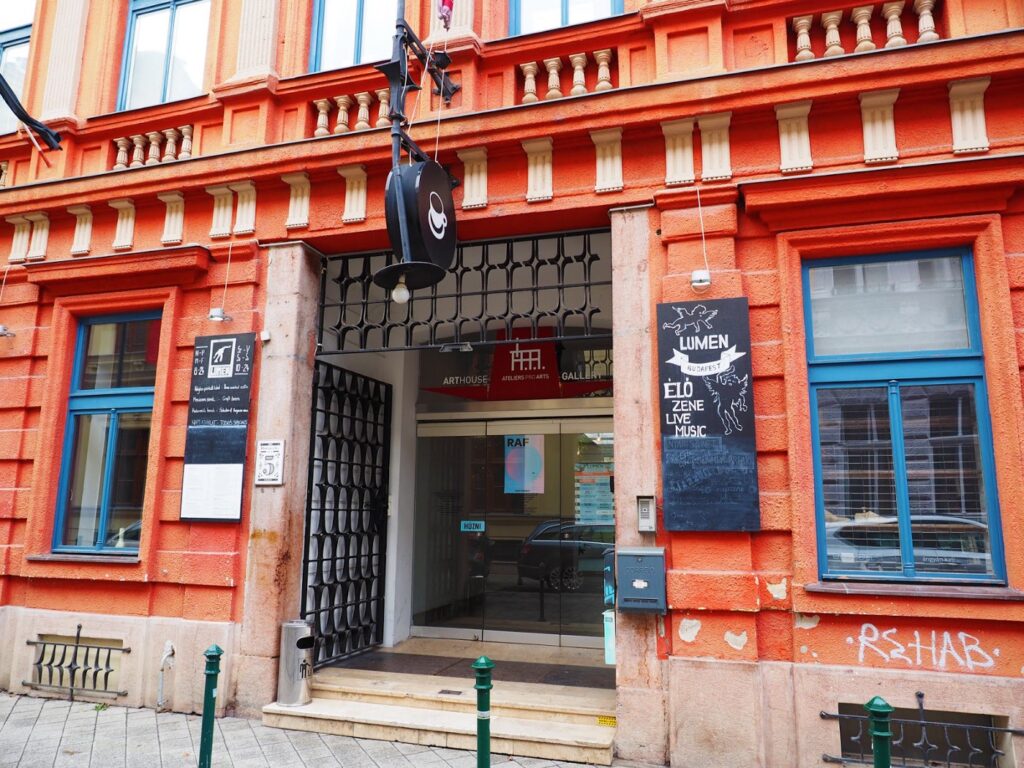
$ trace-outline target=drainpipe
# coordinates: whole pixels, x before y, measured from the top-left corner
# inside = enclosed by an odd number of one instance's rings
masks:
[[[158,688],[158,694],[156,706],[158,711],[162,710],[165,704],[164,693],[164,676],[165,670],[173,667],[173,659],[175,652],[173,644],[169,640],[165,642],[164,651],[160,661]]]

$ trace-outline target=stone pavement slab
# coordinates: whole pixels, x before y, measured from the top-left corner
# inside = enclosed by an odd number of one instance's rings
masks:
[[[0,692],[0,768],[197,768],[201,718],[197,716],[79,702],[18,696]],[[215,720],[213,768],[476,768],[475,752],[469,751],[267,728],[258,721],[228,717]],[[491,768],[592,768],[581,764],[492,755]]]

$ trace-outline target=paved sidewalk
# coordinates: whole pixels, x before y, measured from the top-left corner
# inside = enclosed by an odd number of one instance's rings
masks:
[[[196,766],[200,735],[200,717],[113,706],[102,708],[94,704],[16,696],[0,692],[0,768],[188,768]],[[226,768],[476,768],[475,752],[266,728],[257,721],[235,718],[221,718],[216,721],[212,766]],[[492,768],[581,768],[580,764],[492,755]]]

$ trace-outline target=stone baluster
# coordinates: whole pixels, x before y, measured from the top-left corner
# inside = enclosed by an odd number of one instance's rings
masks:
[[[796,61],[804,61],[813,59],[815,57],[811,47],[810,34],[810,30],[813,20],[813,16],[808,15],[794,18],[792,22],[793,29],[796,35],[796,53],[794,59]]]
[[[846,54],[842,44],[838,28],[842,18],[842,11],[834,11],[822,13],[822,25],[825,30],[826,34],[825,40],[826,46],[824,53],[824,57],[831,57]]]
[[[178,145],[181,135],[178,129],[173,128],[162,131],[165,138],[164,152],[162,158],[162,162],[168,162],[177,159]]]
[[[389,117],[389,89],[383,89],[375,92],[376,97],[379,103],[377,120],[374,127],[386,127],[391,125],[391,121]]]
[[[321,137],[329,135],[328,121],[331,104],[330,100],[326,99],[314,100],[313,104],[317,110],[317,117],[316,126],[314,132],[314,137]]]
[[[535,61],[519,65],[524,77],[524,94],[522,100],[523,104],[533,103],[538,101],[536,82],[536,77],[538,73],[538,66]]]
[[[884,47],[889,48],[905,46],[908,43],[903,35],[901,16],[905,4],[904,0],[899,0],[896,2],[888,2],[882,5],[882,14],[887,23],[886,30],[887,41]]]
[[[918,38],[918,42],[929,42],[941,39],[936,31],[933,15],[933,9],[935,4],[935,0],[915,0],[913,7],[919,18],[918,25],[919,34]]]
[[[145,163],[145,157],[146,137],[140,134],[130,137],[134,145],[132,159],[129,167],[133,168],[142,167]]]
[[[185,125],[178,128],[181,133],[181,144],[178,156],[178,160],[186,160],[192,158],[193,142],[193,125]]]
[[[560,78],[560,72],[562,68],[562,63],[560,58],[552,58],[544,60],[544,64],[548,74],[548,79],[547,92],[544,99],[548,100],[562,97]]]
[[[612,49],[605,49],[593,52],[594,59],[598,66],[597,81],[595,87],[595,91],[604,91],[612,88],[610,65],[612,54]]]
[[[370,119],[370,106],[373,98],[370,92],[363,92],[356,94],[356,99],[358,106],[358,110],[354,129],[358,131],[371,128]]]
[[[352,97],[347,96],[336,96],[334,100],[338,110],[338,114],[334,130],[335,134],[347,133],[350,129],[349,122],[350,110],[354,103]]]
[[[855,52],[863,52],[873,50],[877,47],[872,38],[872,34],[870,26],[870,20],[873,10],[873,6],[863,6],[855,8],[851,11],[851,19],[856,25],[856,41]]]
[[[588,60],[585,53],[578,53],[569,55],[570,64],[573,68],[573,86],[569,94],[575,96],[582,95],[587,93],[585,78],[585,67]]]
[[[112,170],[124,170],[128,167],[129,157],[129,151],[132,145],[131,139],[127,137],[122,137],[114,140],[117,151],[115,162]]]
[[[149,142],[149,153],[144,165],[154,165],[159,163],[161,158],[160,150],[163,137],[162,133],[158,131],[154,131],[147,134],[147,138]]]

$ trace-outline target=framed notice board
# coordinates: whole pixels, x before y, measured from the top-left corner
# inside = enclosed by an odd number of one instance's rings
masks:
[[[194,352],[186,441],[180,519],[198,521],[240,521],[241,505],[250,411],[250,397],[255,345],[255,333],[197,337]]]
[[[750,352],[749,310],[746,298],[660,303],[657,308],[659,368],[659,417],[662,446],[663,508],[665,529],[685,531],[751,531],[760,529],[759,505]]]

